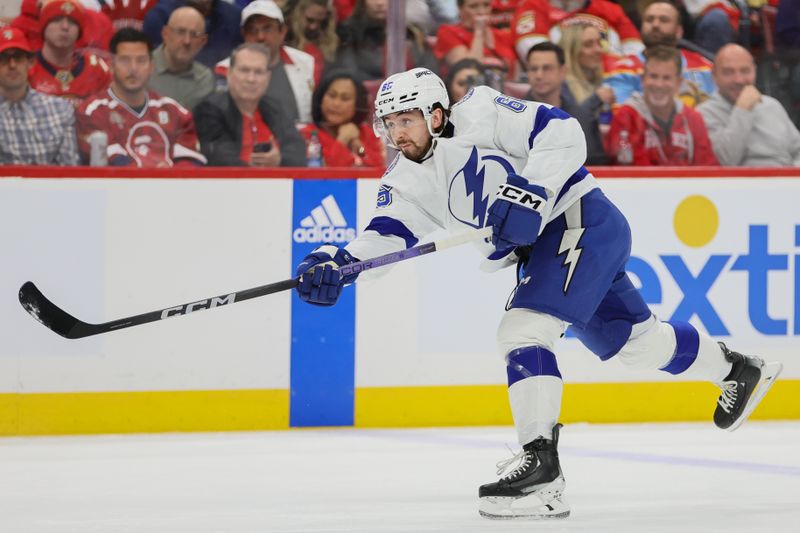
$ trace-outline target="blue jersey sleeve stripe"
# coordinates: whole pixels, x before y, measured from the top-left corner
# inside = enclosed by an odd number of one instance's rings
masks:
[[[532,130],[528,141],[529,149],[531,149],[535,138],[540,132],[544,130],[547,125],[551,120],[556,119],[562,120],[572,118],[569,114],[560,109],[555,107],[550,108],[541,104],[537,111]]]
[[[402,238],[406,244],[406,248],[410,248],[416,245],[419,241],[409,229],[400,221],[390,217],[380,216],[372,219],[365,231],[370,230],[375,231],[381,235],[387,236],[389,235]]]

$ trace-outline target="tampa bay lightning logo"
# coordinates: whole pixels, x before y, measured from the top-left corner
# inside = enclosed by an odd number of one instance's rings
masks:
[[[457,172],[450,182],[449,195],[449,209],[454,218],[467,225],[477,228],[483,228],[490,196],[494,191],[485,192],[484,186],[487,162],[492,162],[501,165],[505,174],[516,172],[511,164],[505,159],[496,155],[479,156],[477,148],[473,147],[465,166]],[[472,202],[462,202],[465,197]]]

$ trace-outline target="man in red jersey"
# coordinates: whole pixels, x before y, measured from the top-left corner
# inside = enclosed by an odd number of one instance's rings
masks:
[[[77,127],[79,147],[85,161],[90,153],[89,136],[96,131],[105,132],[108,138],[106,151],[108,163],[116,166],[165,167],[206,164],[206,159],[199,151],[199,145],[191,113],[171,98],[161,96],[147,89],[147,84],[153,71],[152,46],[143,32],[130,28],[124,28],[115,34],[110,43],[112,80],[111,87],[86,100],[77,111]]]
[[[524,61],[530,48],[534,45],[547,40],[558,43],[561,33],[560,26],[577,20],[591,24],[597,27],[603,37],[607,52],[618,55],[639,53],[644,47],[638,31],[619,5],[607,0],[525,0],[516,8],[511,26],[513,43],[519,57]]]
[[[40,92],[71,99],[76,106],[89,95],[106,87],[111,79],[108,67],[102,59],[93,53],[77,51],[76,43],[83,34],[86,19],[84,8],[75,0],[54,0],[43,5],[40,14],[40,19],[43,38],[43,48],[37,53],[35,62],[29,74],[29,79],[32,87]]]
[[[681,72],[682,58],[676,48],[663,46],[656,46],[647,48],[644,73],[642,78],[643,92],[635,94],[615,112],[608,138],[609,153],[616,157],[616,163],[640,165],[672,165],[676,166],[693,165],[718,165],[703,118],[699,113],[676,98],[682,81]],[[632,149],[632,161],[620,157],[620,150],[626,139]]]

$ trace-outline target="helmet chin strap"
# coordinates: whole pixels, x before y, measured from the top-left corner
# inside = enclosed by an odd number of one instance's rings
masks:
[[[438,138],[443,132],[448,121],[447,116],[442,112],[442,119],[443,121],[439,132],[435,132],[432,125],[432,120],[434,115],[435,114],[431,113],[426,120],[427,129],[430,135],[434,138]]]

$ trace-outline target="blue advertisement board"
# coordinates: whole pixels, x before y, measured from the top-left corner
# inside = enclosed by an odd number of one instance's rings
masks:
[[[338,303],[331,307],[314,306],[301,301],[295,292],[292,297],[292,310],[290,400],[290,427],[322,426],[351,426],[354,420],[355,352],[355,286],[348,286],[343,291]],[[357,180],[295,180],[293,194],[292,264],[296,265],[315,248],[326,243],[343,246],[356,237]]]

